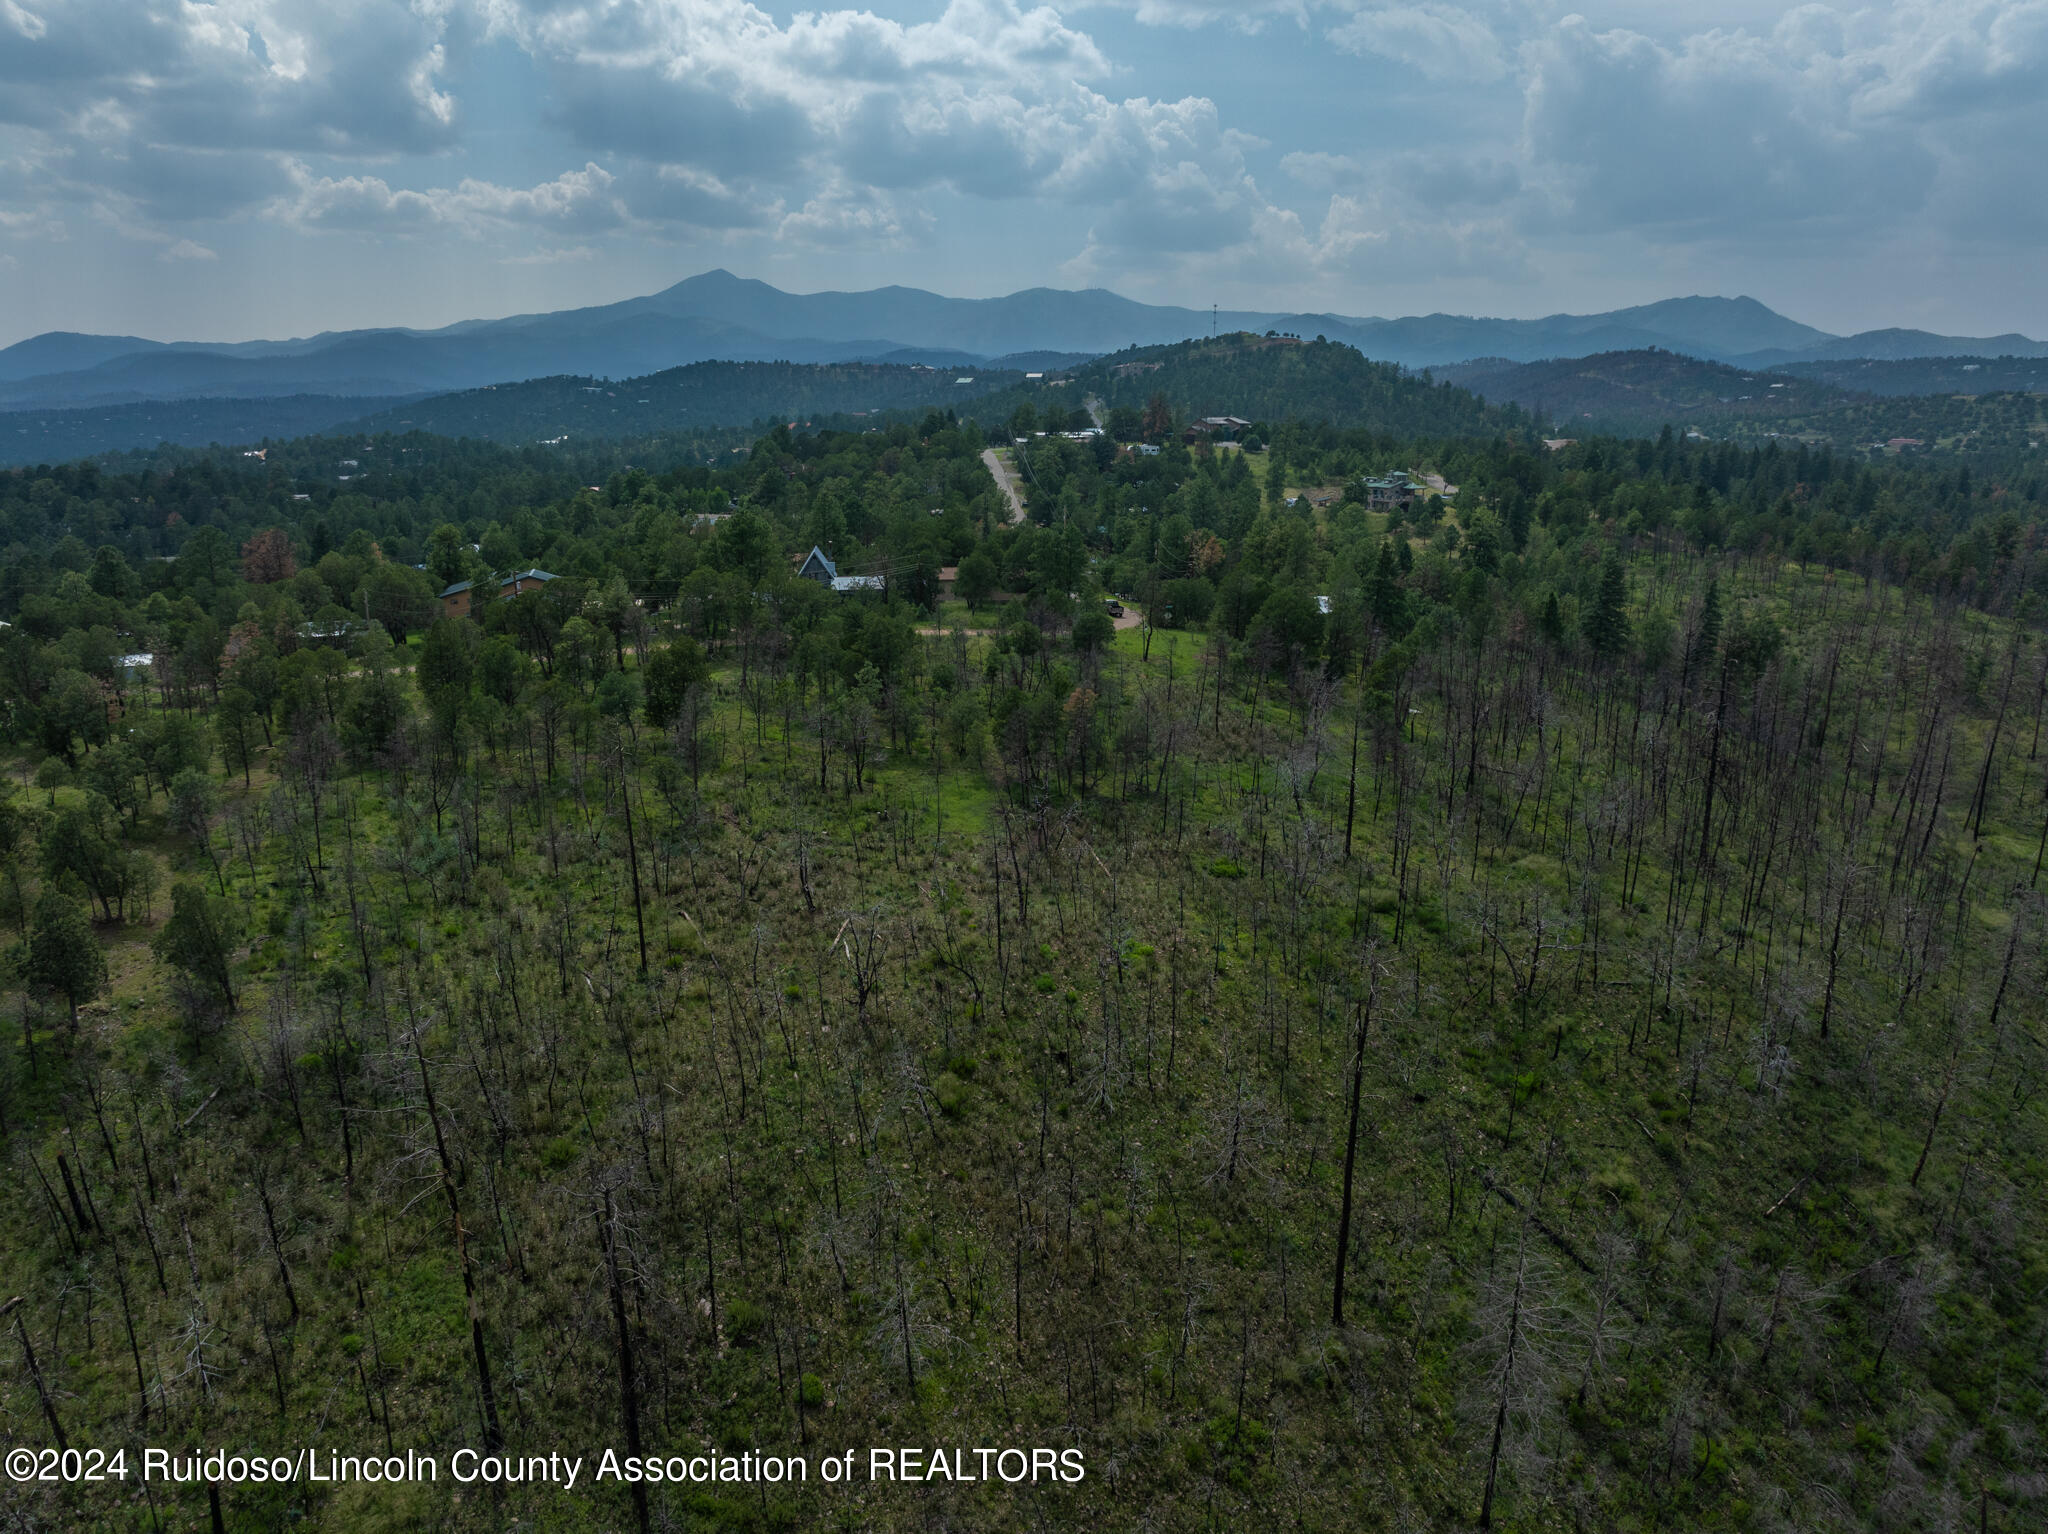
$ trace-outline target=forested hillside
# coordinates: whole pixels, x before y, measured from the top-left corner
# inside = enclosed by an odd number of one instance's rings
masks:
[[[1652,434],[1665,424],[1748,445],[1783,439],[1868,457],[1910,452],[1959,458],[1999,475],[2039,473],[2048,436],[2048,410],[2032,374],[2048,364],[2026,358],[1974,365],[1962,359],[1795,364],[1769,369],[1741,369],[1654,349],[1527,364],[1482,360],[1439,370],[1439,377],[1490,399],[1515,401],[1539,417],[1546,432],[1567,435],[1594,433]]]
[[[193,447],[294,438],[349,422],[385,402],[327,395],[300,395],[260,399],[194,399],[103,404],[95,407],[0,412],[0,466],[61,462],[113,452],[148,451],[168,442]]]
[[[1548,452],[1519,415],[1369,364],[1315,425],[1261,392],[1317,349],[1231,341],[992,400],[990,429],[939,411],[874,429],[642,441],[629,458],[386,434],[0,473],[0,923],[4,931],[0,1234],[0,1425],[11,1447],[378,1455],[474,1448],[590,1457],[577,1486],[30,1484],[9,1491],[16,1528],[1067,1528],[2021,1530],[2041,1524],[2048,1263],[2043,855],[2048,846],[2043,476],[1785,447],[1594,438]],[[741,1479],[748,1458],[877,1448],[1073,1450],[1080,1480],[838,1485]],[[1088,397],[1141,414],[1160,452],[1022,433],[996,464],[1024,479],[1019,522],[983,451]],[[603,1452],[727,1458],[732,1480],[631,1486],[589,1472]],[[1189,413],[1259,419],[1262,450],[1182,443]],[[813,543],[884,589],[840,596],[791,572]],[[1413,475],[1436,491],[1379,509],[1367,479]],[[444,617],[434,593],[464,579],[476,616]],[[496,601],[504,577],[538,568],[555,578]]]
[[[392,408],[355,423],[368,432],[412,430],[516,444],[562,439],[581,440],[643,436],[653,432],[750,425],[754,423],[943,408],[1019,380],[1017,372],[939,371],[923,366],[872,363],[702,362],[626,380],[567,377],[545,378],[444,395]]]
[[[1770,372],[1822,381],[1855,392],[1874,395],[1931,394],[2041,393],[2048,390],[2048,359],[2032,356],[1952,356],[1890,360],[1857,359],[1780,364]]]
[[[1774,425],[1787,414],[1820,412],[1843,403],[1842,392],[1832,384],[1790,375],[1738,368],[1656,348],[1523,364],[1483,360],[1438,370],[1438,376],[1492,400],[1511,401],[1541,415],[1557,433],[1570,434],[1588,430],[1651,435],[1665,424],[1723,430],[1760,423]]]
[[[960,409],[988,426],[1009,425],[1025,405],[1038,416],[1081,411],[1090,398],[1111,409],[1129,412],[1135,438],[1138,416],[1158,397],[1181,419],[1227,414],[1254,421],[1322,421],[1339,428],[1363,428],[1408,435],[1490,434],[1528,424],[1519,409],[1491,410],[1464,389],[1430,383],[1395,364],[1370,361],[1349,344],[1240,332],[1220,337],[1116,352],[1042,383],[987,395]]]

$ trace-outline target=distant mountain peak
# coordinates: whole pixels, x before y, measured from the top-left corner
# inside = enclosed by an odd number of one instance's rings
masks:
[[[1326,336],[1380,361],[1432,368],[1483,356],[1526,362],[1653,348],[1746,366],[1857,355],[2038,354],[2048,348],[2017,335],[1983,343],[1898,330],[1842,339],[1783,316],[1750,295],[1677,297],[1604,313],[1513,320],[1443,314],[1388,319],[1323,313],[1196,309],[1143,303],[1099,287],[1076,290],[1039,286],[995,297],[964,300],[898,284],[861,291],[787,292],[764,280],[713,267],[647,296],[570,310],[469,321],[435,330],[385,329],[330,332],[296,340],[164,345],[138,338],[51,332],[0,350],[0,409],[71,406],[99,400],[355,393],[419,395],[570,373],[627,378],[706,360],[827,362],[913,351],[987,360],[1026,352],[1093,355],[1208,336],[1213,328]]]

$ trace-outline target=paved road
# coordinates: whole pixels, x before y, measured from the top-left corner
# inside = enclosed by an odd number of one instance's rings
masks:
[[[1021,524],[1025,519],[1025,510],[1019,485],[1014,473],[993,448],[985,448],[981,455],[982,461],[1006,496],[1010,506],[1010,521],[1014,524]]]

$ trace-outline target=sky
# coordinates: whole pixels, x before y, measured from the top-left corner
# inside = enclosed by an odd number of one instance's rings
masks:
[[[973,298],[1035,286],[1105,287],[1151,302],[1366,315],[1591,312],[1683,294],[1747,295],[1838,334],[1896,324],[1960,334],[2047,333],[2048,0],[1912,0],[1856,5],[1664,0],[1090,0],[884,0],[878,9],[771,10],[720,0],[0,0],[0,346],[49,329],[227,341],[377,325],[426,325],[615,301],[717,266],[798,292],[900,283]]]

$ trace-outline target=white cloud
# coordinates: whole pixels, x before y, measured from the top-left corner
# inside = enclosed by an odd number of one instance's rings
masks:
[[[900,200],[867,187],[835,183],[782,219],[777,230],[778,238],[786,243],[832,249],[858,248],[879,249],[901,248],[915,238],[928,235],[933,224],[930,216],[914,206],[905,206]]]
[[[1511,283],[1593,251],[1686,253],[1818,251],[1902,235],[2011,248],[2048,235],[2048,0],[1873,0],[1860,6],[1717,0],[1710,13],[1643,0],[1582,0],[1593,21],[1547,0],[1108,0],[1152,27],[1296,28],[1320,56],[1303,73],[1300,98],[1249,123],[1281,142],[1275,154],[1248,134],[1230,38],[1151,37],[1157,53],[1116,59],[1064,9],[1032,0],[955,0],[913,22],[859,7],[779,12],[732,0],[0,0],[0,234],[26,248],[84,220],[169,254],[181,240],[234,257],[235,220],[480,245],[507,266],[607,259],[637,240],[822,251],[988,246],[974,211],[974,198],[1023,205],[988,222],[1036,220],[1076,255],[1069,272],[1172,285],[1188,274],[1260,284],[1425,281],[1435,274]],[[523,120],[506,136],[471,137],[515,54]]]
[[[22,37],[31,42],[39,40],[46,34],[47,24],[39,15],[25,8],[14,0],[0,0],[0,19]]]
[[[615,177],[594,162],[530,188],[513,188],[467,178],[455,187],[423,190],[395,189],[378,176],[318,177],[302,164],[293,164],[294,193],[281,201],[276,211],[288,222],[304,227],[405,233],[445,227],[473,235],[514,227],[582,231],[610,229],[626,222],[627,212],[612,190]]]
[[[216,252],[189,239],[178,239],[163,250],[157,259],[168,262],[179,261],[193,261],[210,262],[218,259]]]
[[[129,143],[239,151],[257,149],[370,154],[433,150],[453,143],[453,105],[435,82],[444,63],[438,6],[407,7],[366,0],[41,0],[33,13],[16,0],[0,0],[0,14],[24,40],[0,52],[0,124],[61,136],[94,131]]]
[[[1459,80],[1485,84],[1501,79],[1507,72],[1506,52],[1491,26],[1473,12],[1454,6],[1430,3],[1366,8],[1328,31],[1329,40],[1352,53],[1380,55],[1409,66],[1435,81]]]
[[[576,262],[589,262],[596,258],[597,252],[593,246],[579,245],[574,247],[541,249],[498,258],[501,264],[516,266],[548,266]]]
[[[908,25],[863,11],[800,13],[784,26],[743,0],[661,0],[631,9],[587,1],[485,0],[493,34],[515,40],[546,72],[555,117],[590,153],[626,157],[713,182],[742,208],[762,207],[785,195],[797,206],[776,225],[782,237],[812,244],[887,245],[916,235],[916,195],[941,188],[987,198],[1039,198],[1095,210],[1098,242],[1148,251],[1208,250],[1239,240],[1268,206],[1244,170],[1243,147],[1220,123],[1206,98],[1116,100],[1090,85],[1112,73],[1096,42],[1067,25],[1053,9],[1006,0],[955,0],[933,21]]]
[[[2048,128],[2048,0],[1916,0],[1880,11],[1842,12],[1814,4],[1788,11],[1769,33],[1715,30],[1667,43],[1627,30],[1596,31],[1583,17],[1568,17],[1523,52],[1528,75],[1525,144],[1534,177],[1548,177],[1579,229],[1636,231],[1663,242],[1870,234],[1927,222],[1938,208],[1982,221],[1965,236],[1997,240],[2030,224],[2002,214],[2039,206],[2048,189],[2048,168],[2034,152],[1986,163],[1982,126],[1996,119],[2006,143],[2038,145]]]

